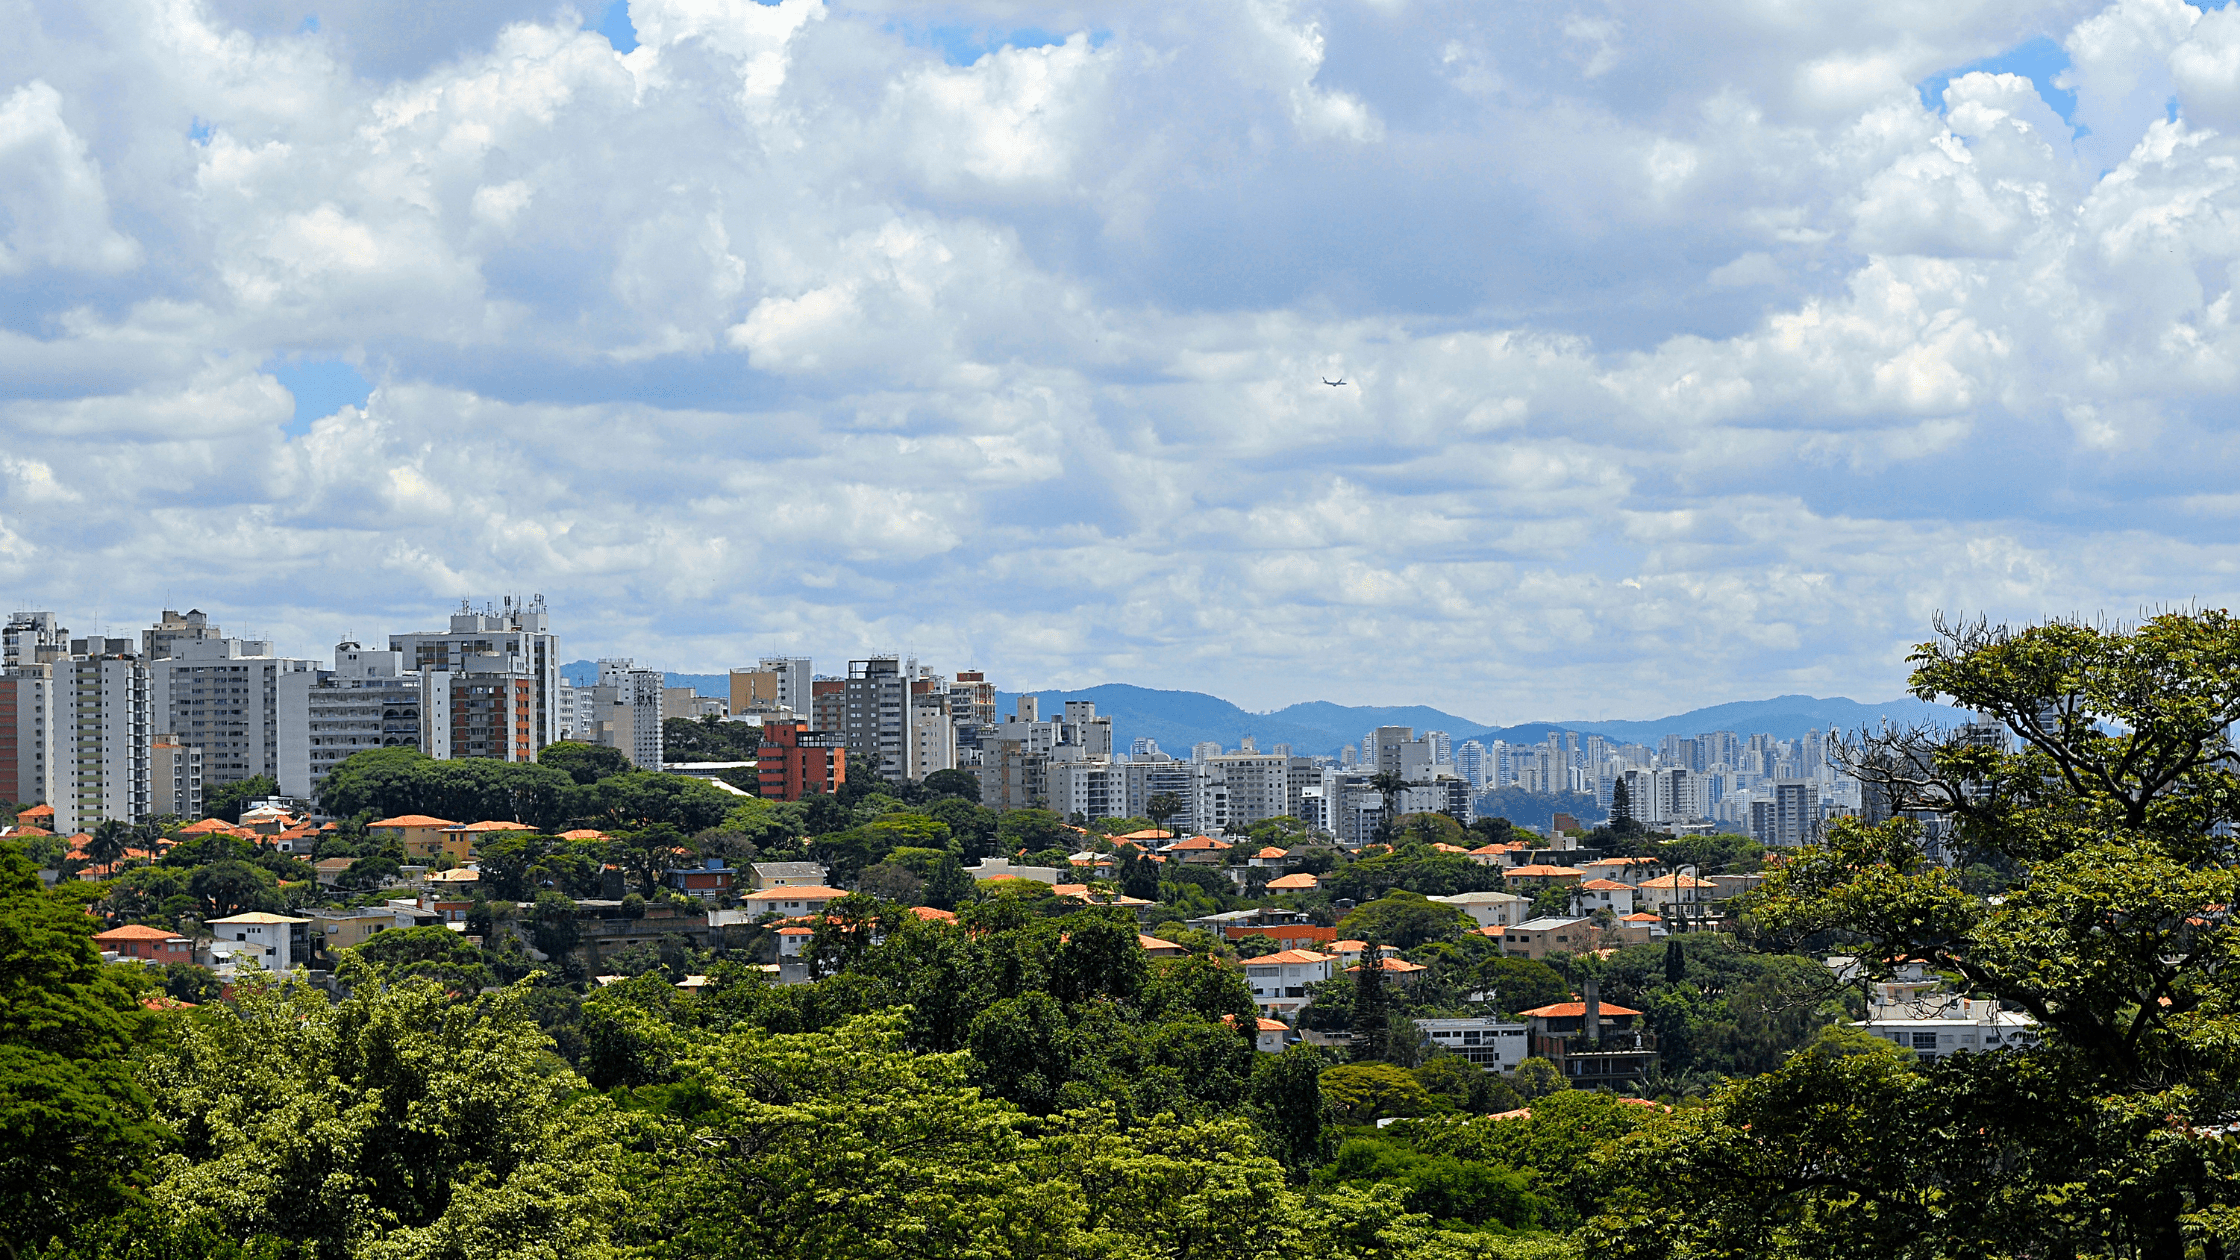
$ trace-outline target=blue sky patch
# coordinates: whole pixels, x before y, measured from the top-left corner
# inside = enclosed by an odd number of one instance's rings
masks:
[[[606,36],[618,54],[627,54],[635,50],[639,43],[634,27],[629,17],[627,0],[610,0],[596,22],[587,26]]]
[[[192,121],[188,130],[190,141],[198,145],[207,145],[214,134],[214,127],[203,119],[196,117]]]
[[[1944,109],[1943,94],[1952,79],[1974,72],[2005,73],[2025,76],[2033,82],[2040,96],[2064,122],[2075,126],[2076,93],[2055,87],[2053,79],[2071,66],[2067,52],[2053,39],[2042,37],[2027,42],[2005,52],[1931,76],[1920,83],[1918,89],[1925,106],[1940,113]]]
[[[263,366],[295,397],[294,415],[283,429],[288,435],[297,436],[307,434],[313,421],[331,415],[344,405],[364,406],[373,387],[353,365],[339,360],[291,362],[276,360]]]
[[[903,32],[912,44],[940,48],[947,64],[969,66],[988,53],[1007,47],[1023,49],[1064,44],[1066,36],[1035,27],[1004,29],[958,25],[944,25]]]

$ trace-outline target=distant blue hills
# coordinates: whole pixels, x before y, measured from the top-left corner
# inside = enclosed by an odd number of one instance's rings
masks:
[[[1795,739],[1812,730],[1847,730],[1891,724],[1957,725],[1969,718],[1963,711],[1906,698],[1864,704],[1847,698],[1794,695],[1721,704],[1651,720],[1551,720],[1496,726],[1427,706],[1345,706],[1323,701],[1302,702],[1268,713],[1254,713],[1212,695],[1111,683],[1086,688],[1033,692],[1043,717],[1054,716],[1066,700],[1088,700],[1113,719],[1116,742],[1123,752],[1135,738],[1152,738],[1168,754],[1185,757],[1197,742],[1215,742],[1230,750],[1250,735],[1262,751],[1286,743],[1299,755],[1335,755],[1345,744],[1357,744],[1373,727],[1394,725],[1448,732],[1457,745],[1466,740],[1536,743],[1555,730],[1601,735],[1621,742],[1653,744],[1667,734],[1689,735],[1722,730]],[[728,675],[669,673],[667,686],[690,686],[703,695],[727,695]],[[580,660],[560,667],[563,675],[579,686],[596,681],[596,663]],[[1019,693],[998,692],[1000,712],[1014,713]]]

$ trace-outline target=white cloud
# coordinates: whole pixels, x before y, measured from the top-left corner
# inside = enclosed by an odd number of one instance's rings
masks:
[[[138,243],[112,229],[102,174],[79,136],[63,121],[61,95],[47,82],[36,80],[14,89],[0,104],[0,212],[6,224],[0,231],[0,275],[42,266],[115,273],[133,267],[142,256]]]
[[[343,630],[422,622],[453,596],[543,590],[576,652],[713,670],[776,644],[832,657],[886,646],[1025,686],[1124,679],[1276,704],[1304,698],[1430,703],[1490,719],[1652,712],[1784,690],[1892,694],[1903,645],[1938,607],[2024,616],[2240,595],[2240,552],[2200,528],[2231,515],[2228,400],[2240,374],[2231,292],[2240,273],[2240,19],[2163,0],[2026,8],[1973,0],[1781,10],[1726,0],[1674,7],[1245,0],[1100,9],[1016,0],[946,6],[636,0],[632,54],[547,8],[469,3],[416,28],[384,6],[344,4],[314,33],[262,0],[131,0],[23,30],[0,57],[0,223],[11,314],[0,325],[0,571],[23,602],[115,610],[175,594],[315,652]],[[2048,32],[2069,51],[2082,141],[2018,75],[1957,74],[1931,109],[1912,86]],[[357,362],[382,388],[290,435],[291,398],[260,366],[283,357]]]

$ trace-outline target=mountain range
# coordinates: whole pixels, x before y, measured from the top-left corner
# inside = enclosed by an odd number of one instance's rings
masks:
[[[1124,751],[1138,738],[1151,738],[1168,754],[1186,758],[1194,744],[1211,741],[1232,750],[1248,735],[1262,751],[1287,743],[1299,755],[1335,755],[1346,744],[1358,744],[1374,726],[1397,726],[1446,731],[1457,745],[1467,740],[1536,743],[1553,730],[1597,734],[1620,742],[1653,744],[1667,734],[1689,735],[1718,730],[1795,739],[1812,730],[1851,730],[1883,723],[1956,725],[1969,719],[1962,711],[1907,698],[1865,703],[1841,697],[1781,696],[1763,700],[1730,702],[1651,720],[1550,720],[1495,726],[1428,706],[1346,706],[1324,701],[1301,702],[1267,713],[1254,713],[1210,694],[1112,683],[1087,688],[1024,693],[998,692],[999,713],[1011,715],[1021,694],[1035,694],[1042,717],[1056,716],[1066,699],[1095,702],[1099,714],[1112,717],[1117,748]],[[727,695],[727,674],[666,674],[667,686],[690,686],[703,695]],[[575,685],[596,681],[596,663],[578,660],[560,670]]]

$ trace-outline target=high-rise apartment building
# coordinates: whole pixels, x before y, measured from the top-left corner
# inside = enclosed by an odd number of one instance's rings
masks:
[[[463,601],[459,612],[451,615],[447,630],[391,634],[387,647],[403,654],[405,669],[426,676],[433,672],[516,673],[528,679],[532,698],[529,737],[531,754],[559,738],[563,717],[559,703],[559,648],[542,594],[525,601],[508,595],[499,607],[476,610]],[[500,665],[493,671],[489,663],[471,658],[500,657]]]
[[[279,707],[281,678],[296,673],[317,673],[319,661],[273,657],[270,642],[229,638],[171,639],[171,656],[148,661],[153,731],[167,733],[202,750],[205,791],[261,775],[279,779]]]
[[[284,673],[280,678],[278,783],[282,794],[310,799],[337,765],[356,753],[374,748],[422,748],[423,678],[405,667],[402,651],[368,649],[348,640],[336,646],[332,670]],[[450,756],[456,732],[446,725],[436,743]],[[486,749],[465,755],[488,755]]]
[[[845,736],[850,759],[864,771],[896,783],[910,777],[911,763],[910,678],[898,656],[877,656],[850,661],[844,685],[839,731]]]
[[[1815,842],[1818,835],[1818,785],[1808,780],[1784,780],[1773,783],[1766,835],[1760,841],[1770,847],[1793,847]]]
[[[818,732],[799,719],[783,719],[764,723],[758,753],[758,785],[762,798],[791,801],[809,796],[834,792],[846,783],[846,759],[845,736],[836,732]]]
[[[587,741],[621,749],[638,770],[659,771],[663,764],[662,720],[665,677],[661,671],[638,669],[630,658],[603,658],[599,663],[599,679],[592,691],[592,714]]]
[[[204,816],[202,749],[198,745],[186,744],[171,733],[158,733],[153,737],[150,752],[151,814],[197,820]]]
[[[55,661],[69,654],[69,631],[60,625],[54,613],[47,611],[26,611],[13,614],[0,632],[0,668],[10,669]]]
[[[54,662],[11,665],[0,676],[0,800],[23,805],[53,803],[60,793],[61,777],[67,766],[67,741],[73,733],[67,704],[57,696]],[[36,643],[26,653],[36,656]]]
[[[71,724],[66,746],[68,765],[60,791],[49,803],[55,808],[58,835],[91,829],[108,820],[137,823],[151,816],[150,755],[152,741],[149,667],[132,639],[73,639],[69,659],[54,663],[56,701],[67,706]]]

